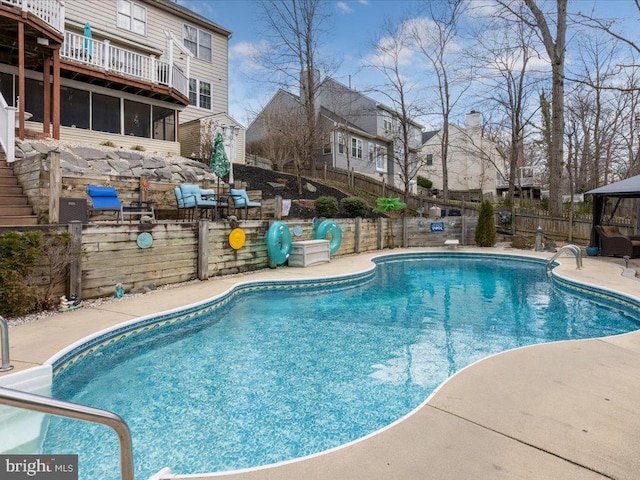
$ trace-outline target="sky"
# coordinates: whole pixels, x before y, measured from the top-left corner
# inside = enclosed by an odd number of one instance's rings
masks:
[[[266,42],[259,16],[261,9],[259,0],[177,0],[180,4],[196,12],[233,33],[229,42],[229,114],[247,128],[257,112],[270,100],[277,90],[277,86],[267,82],[257,80],[253,53],[258,49],[264,48]],[[335,61],[340,66],[331,77],[362,92],[376,83],[370,70],[362,69],[364,59],[373,54],[376,42],[381,38],[382,27],[385,21],[396,23],[402,19],[419,17],[426,0],[326,0],[326,6],[329,13],[333,14],[330,23],[331,31],[323,46],[323,54]],[[637,11],[632,0],[569,0],[570,9],[581,10],[587,12],[595,8],[605,16],[628,17],[629,27],[636,32],[640,31]],[[475,8],[474,15],[478,15],[481,7],[491,8],[492,0],[471,0]],[[466,19],[469,26],[477,23],[473,17]],[[428,129],[428,122],[423,122]]]

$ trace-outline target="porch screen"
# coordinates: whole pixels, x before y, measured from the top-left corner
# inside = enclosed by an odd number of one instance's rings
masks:
[[[69,87],[61,87],[61,108],[60,121],[61,125],[86,129],[90,128],[89,123],[90,115],[89,92]]]
[[[121,133],[120,122],[120,99],[116,97],[94,93],[92,93],[92,130],[113,133]]]
[[[157,106],[153,106],[153,138],[158,140],[175,141],[175,114],[174,110],[169,109]]]
[[[43,115],[44,91],[43,82],[27,78],[25,81],[25,111],[30,113],[33,115],[30,120],[34,122],[43,122]]]
[[[140,137],[150,138],[151,106],[137,102],[126,100],[124,102],[124,134]]]
[[[0,73],[0,92],[9,106],[15,106],[15,99],[13,81],[13,75],[1,72]]]

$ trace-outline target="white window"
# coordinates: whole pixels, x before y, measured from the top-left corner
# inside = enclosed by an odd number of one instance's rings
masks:
[[[183,45],[196,57],[207,62],[211,62],[212,58],[212,36],[208,33],[190,25],[184,24],[183,29]]]
[[[338,153],[343,154],[345,153],[345,139],[343,134],[339,132],[338,137]]]
[[[369,161],[374,161],[374,155],[375,147],[373,143],[369,142],[368,145],[368,151]]]
[[[351,156],[355,158],[362,158],[362,155],[363,143],[361,139],[353,138],[351,140]]]
[[[392,133],[393,127],[392,121],[390,116],[388,113],[384,113],[386,114],[383,114],[383,127],[384,131],[388,134]]]
[[[212,102],[211,83],[191,78],[189,81],[189,97],[190,105],[209,110],[212,108]]]
[[[331,133],[328,133],[325,138],[323,144],[323,154],[331,154],[332,152],[332,137]]]
[[[146,8],[136,3],[126,0],[118,0],[117,22],[117,26],[137,34],[146,35]]]
[[[380,171],[384,171],[384,161],[383,148],[381,147],[377,147],[376,156],[376,170]]]
[[[427,154],[426,157],[426,165],[428,166],[432,166],[433,164],[433,154]]]

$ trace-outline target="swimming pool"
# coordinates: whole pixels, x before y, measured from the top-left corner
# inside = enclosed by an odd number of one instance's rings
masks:
[[[573,293],[572,285],[550,283],[540,262],[488,258],[456,254],[381,259],[375,275],[366,274],[331,282],[336,291],[328,295],[324,283],[293,286],[275,282],[265,287],[251,287],[204,308],[204,312],[191,311],[147,325],[136,334],[104,346],[96,340],[94,353],[79,359],[77,352],[57,362],[54,396],[115,411],[124,416],[132,428],[137,476],[142,479],[166,465],[183,474],[253,466],[306,455],[348,442],[387,425],[414,409],[448,376],[476,360],[513,347],[548,341],[609,335],[638,329],[637,306],[621,298],[593,302]],[[117,442],[109,429],[57,418],[51,422],[44,449],[51,453],[80,453],[81,478],[117,478]]]

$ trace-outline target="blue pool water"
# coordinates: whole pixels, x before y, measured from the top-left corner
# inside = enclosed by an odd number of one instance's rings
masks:
[[[491,354],[524,345],[561,340],[605,336],[639,329],[637,308],[622,309],[618,303],[601,300],[595,301],[554,284],[547,278],[543,263],[452,256],[381,261],[370,281],[336,289],[270,290],[241,294],[209,315],[196,315],[188,321],[169,325],[109,345],[58,373],[54,381],[54,397],[114,411],[124,417],[132,430],[137,478],[146,478],[166,465],[178,473],[200,473],[256,466],[312,454],[352,441],[386,426],[416,408],[445,379],[467,365]],[[117,439],[110,428],[52,417],[44,445],[44,452],[79,454],[81,479],[119,479]]]

